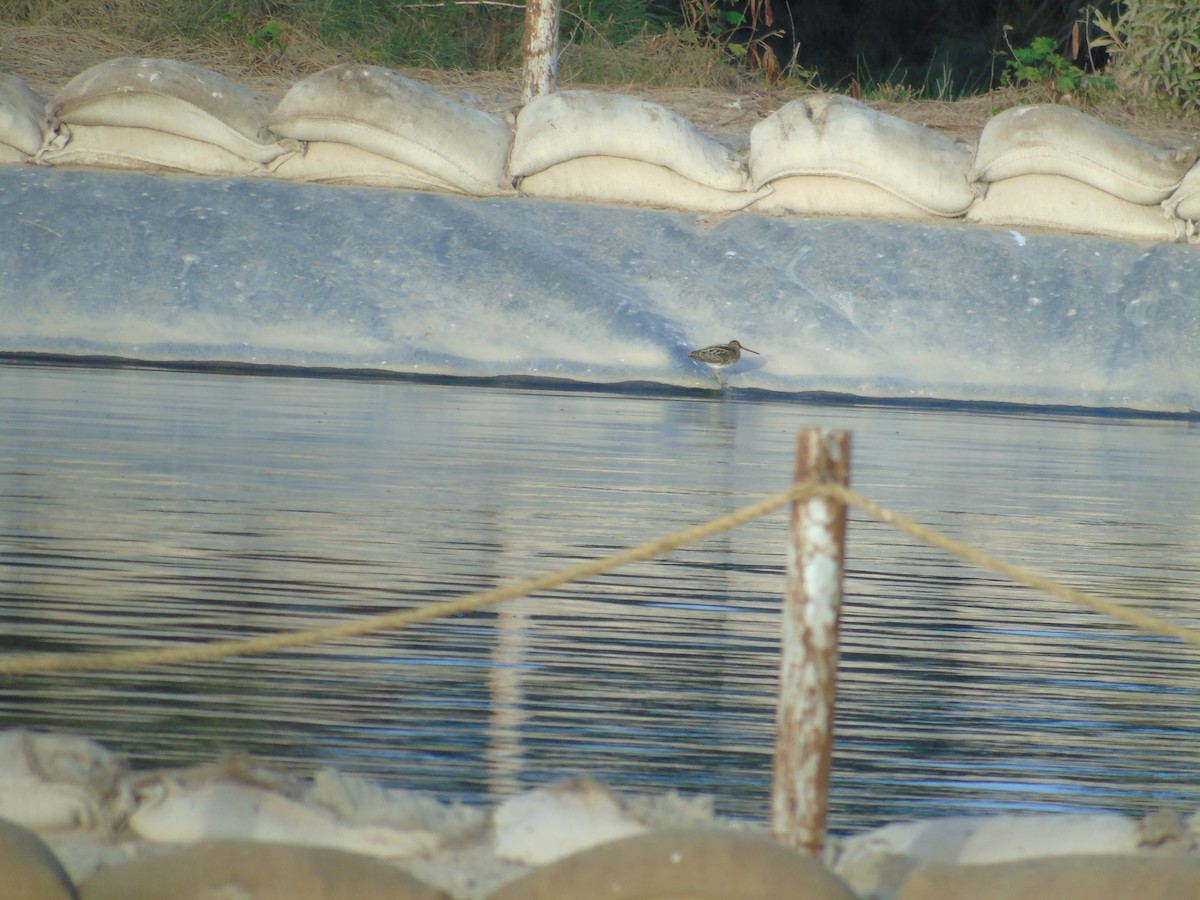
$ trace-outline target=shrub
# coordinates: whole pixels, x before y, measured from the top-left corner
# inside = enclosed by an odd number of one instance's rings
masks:
[[[1200,4],[1192,0],[1124,0],[1124,8],[1113,21],[1096,12],[1094,21],[1104,35],[1092,41],[1092,46],[1107,46],[1115,76],[1133,92],[1190,111],[1200,110]]]

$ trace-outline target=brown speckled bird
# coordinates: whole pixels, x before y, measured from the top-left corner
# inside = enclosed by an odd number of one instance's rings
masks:
[[[726,344],[709,346],[689,352],[689,357],[710,366],[719,384],[724,385],[719,370],[733,365],[739,361],[743,350],[758,355],[758,352],[743,346],[736,340],[731,340]]]

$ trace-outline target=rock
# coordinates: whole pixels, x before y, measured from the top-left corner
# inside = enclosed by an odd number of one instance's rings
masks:
[[[848,886],[817,861],[782,846],[766,836],[721,829],[670,829],[620,840],[570,856],[503,887],[491,894],[489,900],[608,900],[619,896],[641,900],[846,900],[857,900]]]
[[[900,900],[1063,900],[1133,900],[1138,897],[1159,900],[1194,900],[1200,896],[1200,859],[1192,857],[1173,857],[1125,855],[1107,856],[1082,855],[979,865],[928,864],[911,872],[900,893]]]
[[[713,797],[706,795],[684,796],[675,791],[669,791],[662,794],[635,795],[626,798],[623,804],[625,811],[638,821],[652,829],[690,827],[710,827],[717,824]]]
[[[875,897],[894,897],[907,874],[919,864],[936,862],[977,864],[1072,854],[1134,853],[1137,848],[1137,825],[1121,815],[1047,815],[976,817],[954,817],[892,824],[846,839],[839,848],[833,868],[858,892]]]
[[[1194,849],[1195,845],[1187,824],[1181,815],[1175,810],[1163,809],[1148,815],[1139,823],[1138,834],[1138,847],[1142,849],[1153,849],[1165,852],[1187,852]]]
[[[220,839],[244,839],[328,847],[382,858],[401,858],[435,852],[441,845],[441,837],[426,829],[347,824],[330,812],[267,788],[218,777],[208,784],[184,777],[166,776],[144,781],[138,789],[139,805],[128,821],[129,829],[139,836],[154,843],[181,844]]]
[[[80,900],[271,900],[448,900],[448,895],[429,887],[403,872],[380,861],[334,849],[282,844],[215,841],[103,870],[80,885]]]
[[[3,897],[7,900],[75,900],[77,895],[70,880],[56,856],[34,833],[14,823],[0,820],[0,872],[3,878]]]
[[[501,859],[533,865],[542,865],[594,846],[644,832],[647,828],[624,812],[615,797],[602,785],[590,778],[579,778],[512,797],[498,806],[493,818],[494,852]]]
[[[311,788],[304,793],[303,800],[327,809],[344,822],[356,825],[386,826],[395,828],[433,832],[448,840],[460,840],[482,832],[486,823],[486,815],[483,810],[460,803],[445,804],[428,794],[415,791],[387,788],[362,778],[345,774],[331,768],[316,771]]]
[[[21,728],[0,732],[0,816],[43,833],[84,829],[108,830],[128,809],[131,801],[123,784],[124,762],[95,742],[70,734],[30,732]]]

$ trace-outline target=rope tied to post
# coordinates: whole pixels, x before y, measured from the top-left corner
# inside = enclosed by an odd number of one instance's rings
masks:
[[[251,638],[226,640],[150,649],[99,654],[87,653],[25,654],[0,657],[0,676],[130,670],[266,654],[407,627],[470,612],[602,574],[631,563],[649,560],[761,518],[788,504],[822,496],[843,503],[922,542],[945,551],[973,565],[998,573],[1019,583],[1104,614],[1144,630],[1200,647],[1200,632],[1066,586],[1032,570],[1017,566],[917,523],[835,483],[805,482],[718,518],[603,558],[582,562],[544,575],[447,601],[355,619],[312,629],[277,633]]]

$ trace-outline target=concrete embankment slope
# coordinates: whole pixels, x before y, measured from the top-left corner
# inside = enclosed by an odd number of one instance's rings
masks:
[[[712,386],[706,370],[686,357],[688,349],[735,338],[758,352],[725,375],[734,386],[780,392],[838,392],[864,397],[941,399],[1189,413],[1200,409],[1200,255],[1195,246],[945,224],[775,217],[747,211],[724,216],[511,197],[484,198],[274,181],[12,166],[0,168],[0,351],[376,370],[426,375],[546,377],[600,383],[647,381],[679,386]]]

